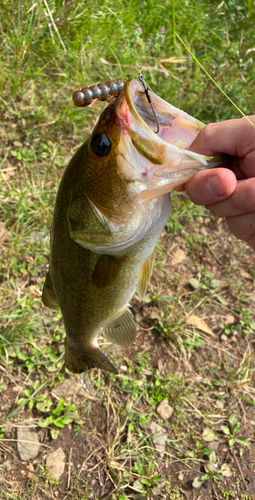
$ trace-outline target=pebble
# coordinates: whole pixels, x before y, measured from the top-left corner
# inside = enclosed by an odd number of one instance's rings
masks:
[[[169,404],[168,400],[167,399],[163,399],[158,406],[157,411],[158,414],[164,419],[169,419],[172,415],[174,410],[173,409]]]
[[[7,471],[11,471],[12,469],[12,465],[10,460],[6,460],[4,463],[4,466]]]
[[[178,249],[174,254],[171,263],[172,266],[175,266],[181,263],[185,260],[186,260],[186,254],[182,249]]]
[[[12,430],[14,426],[9,420],[6,420],[3,425],[5,433],[9,433],[7,434],[11,433]]]
[[[221,341],[226,342],[228,339],[227,335],[223,334],[221,336]]]
[[[21,461],[27,461],[36,457],[38,454],[40,447],[40,443],[36,432],[30,427],[17,428],[17,450],[19,454]]]
[[[77,398],[83,397],[87,394],[92,397],[95,397],[96,393],[87,373],[85,373],[84,380],[84,388],[81,383],[76,376],[72,376],[68,378],[61,384],[55,388],[54,388],[52,392],[55,397],[59,398],[63,398],[67,401],[71,401]]]
[[[56,451],[49,453],[46,459],[46,463],[48,468],[48,471],[53,478],[58,479],[59,479],[63,472],[64,472],[65,464],[65,454],[61,447],[59,447]]]

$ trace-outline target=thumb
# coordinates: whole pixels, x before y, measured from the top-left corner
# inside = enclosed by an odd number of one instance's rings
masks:
[[[185,189],[192,202],[198,205],[208,205],[213,204],[228,198],[232,195],[236,188],[237,182],[236,176],[231,170],[223,168],[218,168],[216,169],[200,171],[185,185]]]

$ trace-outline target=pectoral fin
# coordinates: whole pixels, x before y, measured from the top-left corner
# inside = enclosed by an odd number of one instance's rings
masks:
[[[43,289],[42,297],[42,301],[45,306],[54,309],[59,307],[52,283],[51,277],[49,273],[49,271],[46,276],[46,278]]]
[[[117,257],[109,255],[102,255],[98,261],[96,265],[92,276],[91,283],[94,286],[99,289],[103,289],[108,286],[112,285],[116,280],[124,263],[128,258],[128,256]]]
[[[135,338],[137,331],[133,316],[129,308],[126,308],[118,317],[113,320],[113,322],[103,328],[102,332],[105,337],[108,340],[113,343],[125,347],[130,346],[133,342]]]
[[[142,268],[142,270],[140,274],[139,280],[137,284],[136,290],[138,294],[140,299],[142,300],[146,294],[148,286],[153,270],[153,266],[155,258],[155,252],[156,254],[155,248],[153,252],[151,255],[145,262]]]

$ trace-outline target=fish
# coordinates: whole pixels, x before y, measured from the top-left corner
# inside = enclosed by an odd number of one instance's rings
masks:
[[[50,263],[43,290],[42,299],[44,305],[51,308],[60,308],[66,330],[65,349],[65,365],[72,373],[80,373],[94,367],[116,374],[117,370],[99,346],[97,338],[100,333],[112,343],[124,347],[131,346],[136,337],[137,329],[129,304],[136,291],[141,300],[145,295],[152,274],[156,244],[171,212],[170,191],[189,180],[200,170],[217,166],[224,162],[224,156],[207,157],[197,154],[187,149],[200,130],[204,127],[203,123],[170,104],[151,91],[150,98],[158,123],[158,133],[155,133],[156,124],[154,115],[141,81],[130,78],[116,98],[103,110],[93,131],[73,156],[62,177],[56,199],[51,230]]]

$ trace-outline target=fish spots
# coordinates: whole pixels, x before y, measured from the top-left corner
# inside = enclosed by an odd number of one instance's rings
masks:
[[[104,113],[102,117],[101,122],[102,125],[106,125],[111,121],[112,115],[112,109],[107,108]]]

